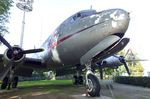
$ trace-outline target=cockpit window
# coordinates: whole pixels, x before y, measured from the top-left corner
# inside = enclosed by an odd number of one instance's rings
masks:
[[[75,20],[79,18],[83,18],[91,15],[97,12],[95,11],[97,10],[84,10],[82,11],[81,11],[77,13],[74,15],[73,16],[74,21]]]
[[[70,22],[70,24],[74,23],[77,19],[85,18],[86,17],[94,14],[97,13],[96,10],[83,10],[79,12],[78,12],[67,19],[63,22],[64,23],[60,25],[64,26],[65,24],[69,24]]]

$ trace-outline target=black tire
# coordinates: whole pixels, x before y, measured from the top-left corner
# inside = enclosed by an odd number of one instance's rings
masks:
[[[79,84],[82,85],[83,85],[83,76],[79,76],[78,80],[79,78]]]
[[[2,82],[1,89],[6,89],[6,88],[8,84],[8,77],[5,77]]]
[[[83,76],[81,76],[77,77],[76,74],[73,78],[73,84],[76,85],[83,85]]]
[[[73,79],[73,83],[74,85],[78,85],[78,80],[76,75],[74,75]]]
[[[18,77],[14,77],[12,84],[12,88],[17,88],[18,82]]]
[[[98,79],[95,75],[89,74],[87,77],[88,82],[87,89],[88,94],[92,97],[99,97],[100,95],[100,84]]]

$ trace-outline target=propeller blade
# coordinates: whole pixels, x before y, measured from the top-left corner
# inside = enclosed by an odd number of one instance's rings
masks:
[[[11,45],[0,35],[0,41],[6,46],[10,49],[12,49]]]
[[[125,61],[124,64],[124,66],[129,76],[131,74],[127,65]]]
[[[24,54],[36,53],[44,51],[44,49],[40,48],[39,49],[35,49],[25,50],[21,52]]]
[[[131,60],[126,60],[126,62],[131,62],[144,61],[149,61],[146,59],[129,59]]]

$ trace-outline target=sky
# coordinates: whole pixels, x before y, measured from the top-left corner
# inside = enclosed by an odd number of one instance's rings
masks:
[[[38,48],[48,37],[59,25],[62,22],[67,18],[73,14],[81,10],[90,9],[91,6],[98,11],[101,11],[106,9],[117,8],[121,8],[129,12],[130,12],[130,18],[131,16],[130,24],[125,36],[130,38],[130,42],[126,48],[126,49],[131,48],[137,53],[139,58],[150,60],[150,48],[148,43],[150,43],[150,37],[148,33],[150,33],[149,26],[150,18],[150,14],[149,10],[150,8],[149,4],[149,0],[34,0],[33,5],[33,11],[31,12],[26,12],[25,28],[24,35],[23,49],[30,49],[35,47]],[[11,8],[11,10],[10,21],[8,25],[10,33],[5,36],[5,38],[9,41],[11,45],[16,45],[20,44],[20,36],[21,32],[23,15],[23,11],[17,8],[14,2],[14,7]],[[144,65],[145,72],[150,71],[150,61],[145,61],[147,62],[142,62],[143,67]],[[0,48],[0,52],[3,53],[3,50],[7,48],[6,47]],[[14,0],[15,3],[18,0]]]

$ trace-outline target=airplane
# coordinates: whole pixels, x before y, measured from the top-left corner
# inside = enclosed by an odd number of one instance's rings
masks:
[[[128,28],[130,20],[130,17],[128,12],[122,9],[116,8],[112,9],[109,9],[98,12],[93,9],[80,11],[74,14],[61,23],[58,27],[48,38],[42,45],[41,48],[37,49],[24,50],[20,47],[15,45],[16,46],[12,46],[0,35],[0,40],[3,44],[7,46],[7,48],[4,54],[0,54],[0,79],[2,80],[1,89],[6,89],[8,85],[8,89],[12,88],[16,88],[18,83],[18,76],[31,76],[33,71],[33,70],[42,71],[47,71],[52,70],[56,72],[56,76],[59,76],[67,74],[71,71],[77,72],[78,74],[75,78],[76,83],[84,78],[81,75],[82,69],[85,68],[86,70],[85,79],[87,92],[90,96],[95,97],[100,96],[100,85],[99,80],[92,71],[93,65],[95,63],[100,59],[104,59],[118,52],[124,48],[129,42],[129,38],[124,38],[125,33]],[[31,58],[26,57],[26,55],[31,53],[38,54],[39,57]]]

